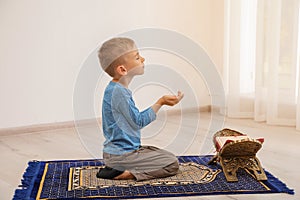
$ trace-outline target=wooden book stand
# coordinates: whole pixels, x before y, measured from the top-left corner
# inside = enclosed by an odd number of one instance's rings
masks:
[[[208,162],[211,164],[219,162],[222,168],[226,178],[228,182],[238,181],[236,173],[239,168],[246,170],[251,174],[258,180],[267,180],[267,177],[257,157],[256,158],[256,153],[260,150],[264,141],[264,138],[252,139],[246,135],[236,131],[229,129],[224,129],[214,134],[214,143],[216,148],[217,154]]]

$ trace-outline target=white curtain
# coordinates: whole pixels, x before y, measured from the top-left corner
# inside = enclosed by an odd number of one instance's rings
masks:
[[[224,80],[227,97],[227,113],[228,117],[244,118],[252,118],[257,121],[264,121],[269,124],[294,126],[300,131],[300,72],[299,68],[300,52],[299,0],[225,0],[225,21],[224,66]]]

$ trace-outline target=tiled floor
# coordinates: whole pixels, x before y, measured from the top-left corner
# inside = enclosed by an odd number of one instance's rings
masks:
[[[161,112],[157,120],[143,131],[143,144],[149,144],[164,148],[174,152],[178,155],[188,155],[213,154],[214,150],[211,138],[213,133],[208,133],[208,129],[218,129],[225,122],[224,127],[231,128],[246,133],[253,137],[262,136],[266,139],[263,147],[258,153],[258,157],[262,163],[263,167],[279,178],[291,188],[295,189],[296,195],[278,194],[244,195],[188,197],[184,199],[239,199],[243,200],[254,199],[274,200],[289,199],[300,199],[299,191],[300,191],[300,172],[298,164],[300,165],[300,132],[296,131],[294,127],[269,126],[263,123],[256,123],[251,120],[241,119],[227,119],[224,121],[220,118],[215,117],[211,126],[211,115],[208,113],[184,113],[180,115],[172,115]],[[0,157],[1,161],[0,182],[0,200],[6,200],[12,199],[14,191],[20,183],[21,178],[29,160],[81,159],[99,157],[101,157],[101,144],[103,141],[99,127],[88,125],[77,130],[73,128],[14,135],[8,136],[0,136]]]

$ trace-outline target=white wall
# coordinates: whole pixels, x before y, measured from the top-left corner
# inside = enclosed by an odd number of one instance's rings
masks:
[[[108,38],[133,29],[148,27],[153,27],[173,30],[185,35],[204,47],[219,69],[221,69],[222,57],[223,35],[222,31],[223,23],[223,1],[213,0],[126,0],[87,0],[1,0],[0,5],[0,88],[1,93],[0,104],[0,128],[24,126],[35,124],[59,122],[73,120],[73,92],[77,77],[83,62],[98,45]],[[203,83],[199,87],[200,105],[206,105],[210,103],[210,97]],[[141,105],[143,104],[141,95],[138,99]],[[149,53],[149,57],[156,57]]]

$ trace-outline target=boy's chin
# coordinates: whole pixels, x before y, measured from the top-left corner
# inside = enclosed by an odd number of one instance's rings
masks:
[[[138,75],[143,75],[144,73],[144,69],[143,71]]]
[[[133,75],[143,75],[144,73],[144,68],[138,68],[140,69],[136,69],[133,71],[132,72]]]
[[[144,69],[143,69],[137,74],[139,75],[143,75],[144,73]]]
[[[138,73],[134,73],[133,76],[137,76],[145,74],[143,73],[145,72],[140,72]]]

